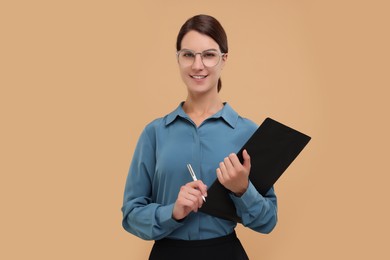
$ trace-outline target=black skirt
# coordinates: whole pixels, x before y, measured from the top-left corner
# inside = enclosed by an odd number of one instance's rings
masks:
[[[163,239],[155,241],[148,260],[220,260],[247,260],[249,259],[242,245],[237,237],[235,231],[231,234],[226,236],[211,239],[201,240],[185,240]]]

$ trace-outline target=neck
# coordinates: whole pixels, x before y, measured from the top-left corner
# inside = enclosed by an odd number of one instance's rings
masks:
[[[209,116],[216,113],[217,112],[223,107],[223,103],[219,96],[218,95],[212,98],[196,98],[192,96],[189,95],[186,100],[183,106],[184,111],[188,114],[191,114],[199,116],[206,115],[204,116]]]

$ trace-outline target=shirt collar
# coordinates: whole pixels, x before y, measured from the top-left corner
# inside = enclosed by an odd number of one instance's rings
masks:
[[[234,111],[232,107],[226,102],[225,104],[224,102],[224,107],[219,111],[210,117],[211,118],[221,118],[233,128],[236,126],[238,119],[239,116],[236,111]],[[170,124],[174,121],[179,117],[189,119],[189,117],[184,111],[182,107],[183,103],[185,102],[181,102],[177,108],[166,116],[165,124],[166,126]]]

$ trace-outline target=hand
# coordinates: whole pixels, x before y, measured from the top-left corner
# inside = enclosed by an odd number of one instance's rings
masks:
[[[241,164],[236,154],[232,153],[222,161],[216,171],[218,180],[221,184],[232,192],[237,196],[242,196],[246,191],[249,184],[249,176],[251,165],[250,160],[250,156],[245,149],[243,152],[243,160],[244,158],[243,164]]]
[[[172,217],[176,220],[180,220],[186,217],[191,211],[197,212],[199,208],[203,205],[202,195],[206,197],[207,195],[207,187],[202,181],[198,180],[196,181],[190,182],[185,185],[181,187],[176,201],[173,210]]]

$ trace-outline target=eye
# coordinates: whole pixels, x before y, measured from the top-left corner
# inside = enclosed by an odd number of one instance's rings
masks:
[[[202,54],[203,58],[213,58],[217,56],[218,54],[216,52],[212,51],[208,51],[206,52],[205,52]]]
[[[189,51],[185,51],[181,53],[181,56],[184,57],[189,58],[193,58],[194,56],[195,55],[191,52]]]

